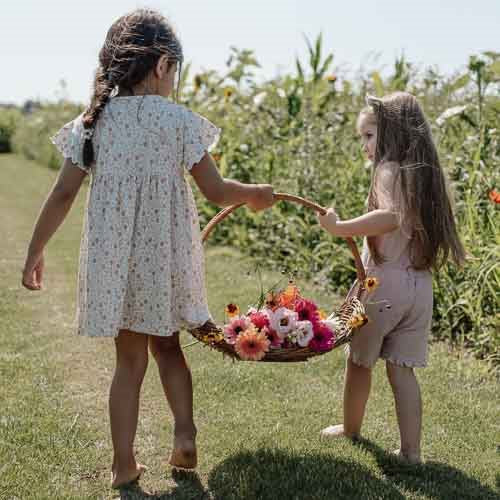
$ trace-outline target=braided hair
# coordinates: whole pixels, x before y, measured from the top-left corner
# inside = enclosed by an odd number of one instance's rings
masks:
[[[90,166],[94,160],[92,137],[97,121],[109,98],[114,91],[126,90],[133,95],[133,87],[142,82],[155,67],[161,55],[167,55],[169,69],[171,64],[179,63],[179,76],[183,59],[182,47],[173,29],[164,16],[155,11],[147,9],[137,9],[114,22],[107,34],[104,44],[99,53],[99,65],[96,71],[93,86],[93,92],[90,104],[83,114],[84,137],[83,154],[83,162],[85,166]]]

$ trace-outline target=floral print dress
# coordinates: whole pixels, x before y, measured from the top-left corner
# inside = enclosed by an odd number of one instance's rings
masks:
[[[205,291],[203,252],[196,206],[186,174],[218,140],[219,129],[203,117],[160,96],[144,96],[112,97],[106,105],[97,122],[93,138],[95,161],[89,168],[82,163],[83,133],[82,115],[65,125],[51,140],[66,158],[70,158],[75,166],[91,175],[80,250],[76,321],[78,334],[94,337],[117,337],[120,328],[160,336],[169,336],[181,329],[200,326],[210,319]]]

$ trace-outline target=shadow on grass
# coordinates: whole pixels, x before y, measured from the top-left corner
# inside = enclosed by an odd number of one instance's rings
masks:
[[[209,495],[201,482],[197,473],[177,470],[172,470],[172,478],[176,481],[176,486],[172,489],[168,491],[158,492],[148,492],[142,489],[139,483],[136,482],[129,486],[120,489],[120,500],[199,500],[208,499]]]
[[[477,499],[486,500],[493,499],[500,500],[500,495],[489,487],[481,483],[477,480],[467,475],[463,471],[442,463],[429,461],[419,466],[410,466],[402,464],[397,458],[387,452],[371,441],[363,438],[356,441],[356,445],[369,452],[373,455],[385,476],[395,485],[433,500],[447,500],[455,498],[463,500],[470,499]]]
[[[209,475],[208,485],[211,496],[214,500],[256,499],[260,500],[299,499],[318,500],[382,498],[390,500],[404,498],[402,494],[388,482],[376,476],[365,467],[356,462],[337,458],[325,453],[310,453],[300,454],[289,450],[262,449],[257,451],[243,451],[228,458],[216,466]]]

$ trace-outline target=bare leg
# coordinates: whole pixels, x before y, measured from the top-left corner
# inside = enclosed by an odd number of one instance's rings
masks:
[[[112,439],[114,451],[112,471],[112,486],[116,488],[137,479],[146,468],[137,463],[134,456],[133,445],[137,428],[140,390],[148,362],[147,335],[137,333],[125,330],[121,330],[118,336],[115,340],[117,357],[115,371],[110,391],[109,406]]]
[[[410,463],[419,463],[421,460],[421,452],[420,448],[421,434],[422,406],[420,390],[419,385],[412,368],[399,366],[389,362],[386,363],[387,375],[389,380],[394,394],[397,417],[400,431],[401,447],[398,451],[399,455]]]
[[[188,469],[195,468],[197,464],[196,445],[195,446],[196,430],[193,418],[193,394],[191,374],[179,343],[179,336],[177,332],[171,337],[151,336],[149,343],[150,349],[157,363],[160,377],[168,403],[174,416],[174,447],[170,461],[171,465]]]
[[[321,434],[324,437],[331,437],[344,436],[352,438],[359,436],[367,402],[369,396],[371,385],[371,369],[357,365],[348,359],[346,365],[346,370],[344,388],[344,423],[324,428]]]

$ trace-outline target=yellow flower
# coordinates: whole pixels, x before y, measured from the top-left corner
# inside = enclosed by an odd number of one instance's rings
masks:
[[[332,75],[328,75],[326,79],[327,79],[328,82],[333,83],[337,80],[337,76],[334,74],[330,74]]]
[[[213,332],[203,335],[201,339],[203,343],[210,344],[219,343],[223,341],[224,337],[222,333],[218,332]]]
[[[328,317],[327,316],[326,312],[320,309],[318,312],[319,312],[319,317],[322,322],[324,320]]]
[[[357,328],[365,325],[368,321],[368,317],[364,314],[354,314],[348,321],[348,326],[352,328]]]
[[[224,96],[227,101],[233,94],[233,89],[229,87],[226,87],[224,90]]]
[[[368,292],[372,292],[373,291],[378,287],[380,282],[379,282],[378,278],[374,277],[367,277],[364,282],[364,287]]]
[[[236,317],[234,316],[239,316],[240,312],[240,308],[235,304],[231,303],[226,306],[225,311],[229,318]]]

